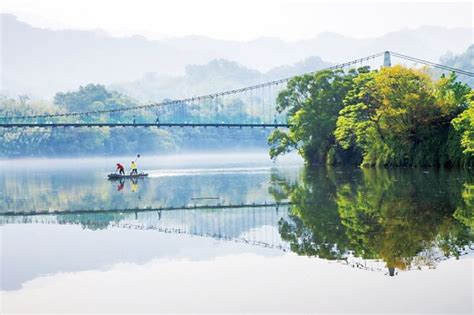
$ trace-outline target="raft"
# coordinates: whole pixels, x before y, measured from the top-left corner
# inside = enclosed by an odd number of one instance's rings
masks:
[[[113,174],[108,174],[108,179],[114,180],[115,179],[121,179],[134,178],[138,178],[147,177],[148,175],[148,173],[141,173],[132,175],[128,174],[129,175],[123,175],[115,173],[111,173]]]

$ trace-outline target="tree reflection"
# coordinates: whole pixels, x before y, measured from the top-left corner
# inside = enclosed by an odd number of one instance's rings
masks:
[[[395,267],[402,270],[414,267],[429,266],[439,259],[452,256],[458,257],[473,240],[474,187],[471,175],[455,171],[448,172],[412,170],[338,169],[305,169],[297,180],[288,180],[282,175],[275,172],[272,176],[272,185],[270,191],[278,199],[288,198],[292,203],[292,209],[288,220],[281,220],[278,228],[283,239],[291,243],[291,250],[301,255],[316,256],[326,259],[347,259],[351,257],[366,259],[382,259],[392,275]]]
[[[348,240],[337,211],[337,205],[334,197],[337,192],[334,183],[334,179],[321,169],[311,171],[305,170],[301,177],[302,180],[290,182],[277,174],[272,174],[272,182],[271,193],[274,194],[277,201],[284,198],[289,198],[293,205],[289,221],[282,219],[279,223],[280,234],[284,240],[290,242],[291,250],[299,254],[313,256],[318,256],[327,259],[338,259],[342,258],[342,254],[347,250]],[[274,193],[278,191],[279,197]]]

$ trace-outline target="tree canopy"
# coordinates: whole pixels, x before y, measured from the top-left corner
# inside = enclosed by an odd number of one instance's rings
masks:
[[[473,95],[472,90],[468,85],[458,82],[455,75],[443,76],[438,80],[434,80],[423,71],[399,66],[385,67],[378,71],[368,71],[367,67],[345,73],[339,70],[333,71],[325,71],[292,79],[285,90],[278,95],[278,109],[288,111],[292,126],[287,132],[275,131],[269,138],[270,156],[274,157],[295,149],[300,153],[308,164],[362,163],[366,165],[405,166],[465,166],[473,164],[474,130],[472,109]]]

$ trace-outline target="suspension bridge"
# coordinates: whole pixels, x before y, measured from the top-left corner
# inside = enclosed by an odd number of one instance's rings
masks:
[[[288,121],[287,113],[278,111],[276,101],[278,94],[286,88],[287,84],[294,76],[250,86],[210,94],[129,107],[117,107],[113,108],[78,112],[70,112],[21,116],[6,116],[0,117],[0,128],[64,128],[68,127],[77,128],[135,128],[139,127],[150,128],[175,128],[192,127],[217,128],[221,127],[232,128],[286,128],[291,127]],[[421,65],[470,77],[474,77],[474,73],[421,59],[389,51],[385,51],[305,74],[313,74],[319,71],[327,70],[348,69],[352,67],[360,67],[378,62],[383,66],[391,66],[392,62],[391,58],[397,58],[414,66]]]

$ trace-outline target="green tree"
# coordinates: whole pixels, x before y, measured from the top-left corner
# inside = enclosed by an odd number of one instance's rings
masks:
[[[353,70],[346,74],[340,70],[331,71],[325,70],[312,75],[306,75],[293,78],[288,83],[286,89],[280,92],[277,98],[277,111],[282,112],[287,112],[289,116],[289,123],[292,125],[288,131],[275,130],[270,136],[268,141],[270,145],[270,156],[274,158],[295,149],[299,152],[308,164],[324,164],[334,154],[335,138],[333,133],[336,127],[336,123],[339,111],[343,108],[343,100],[348,92],[352,87],[353,81],[359,72]],[[367,71],[364,67],[361,72]]]
[[[470,94],[470,100],[469,107],[461,113],[454,119],[453,119],[452,123],[457,132],[459,133],[460,143],[463,153],[472,158],[474,158],[474,92]]]
[[[74,112],[90,110],[100,110],[105,109],[106,102],[110,104],[106,104],[111,106],[110,101],[114,96],[114,93],[108,92],[103,85],[88,84],[84,87],[80,86],[78,91],[64,93],[60,92],[55,95],[54,99],[54,103],[60,106],[64,107],[70,112]]]

